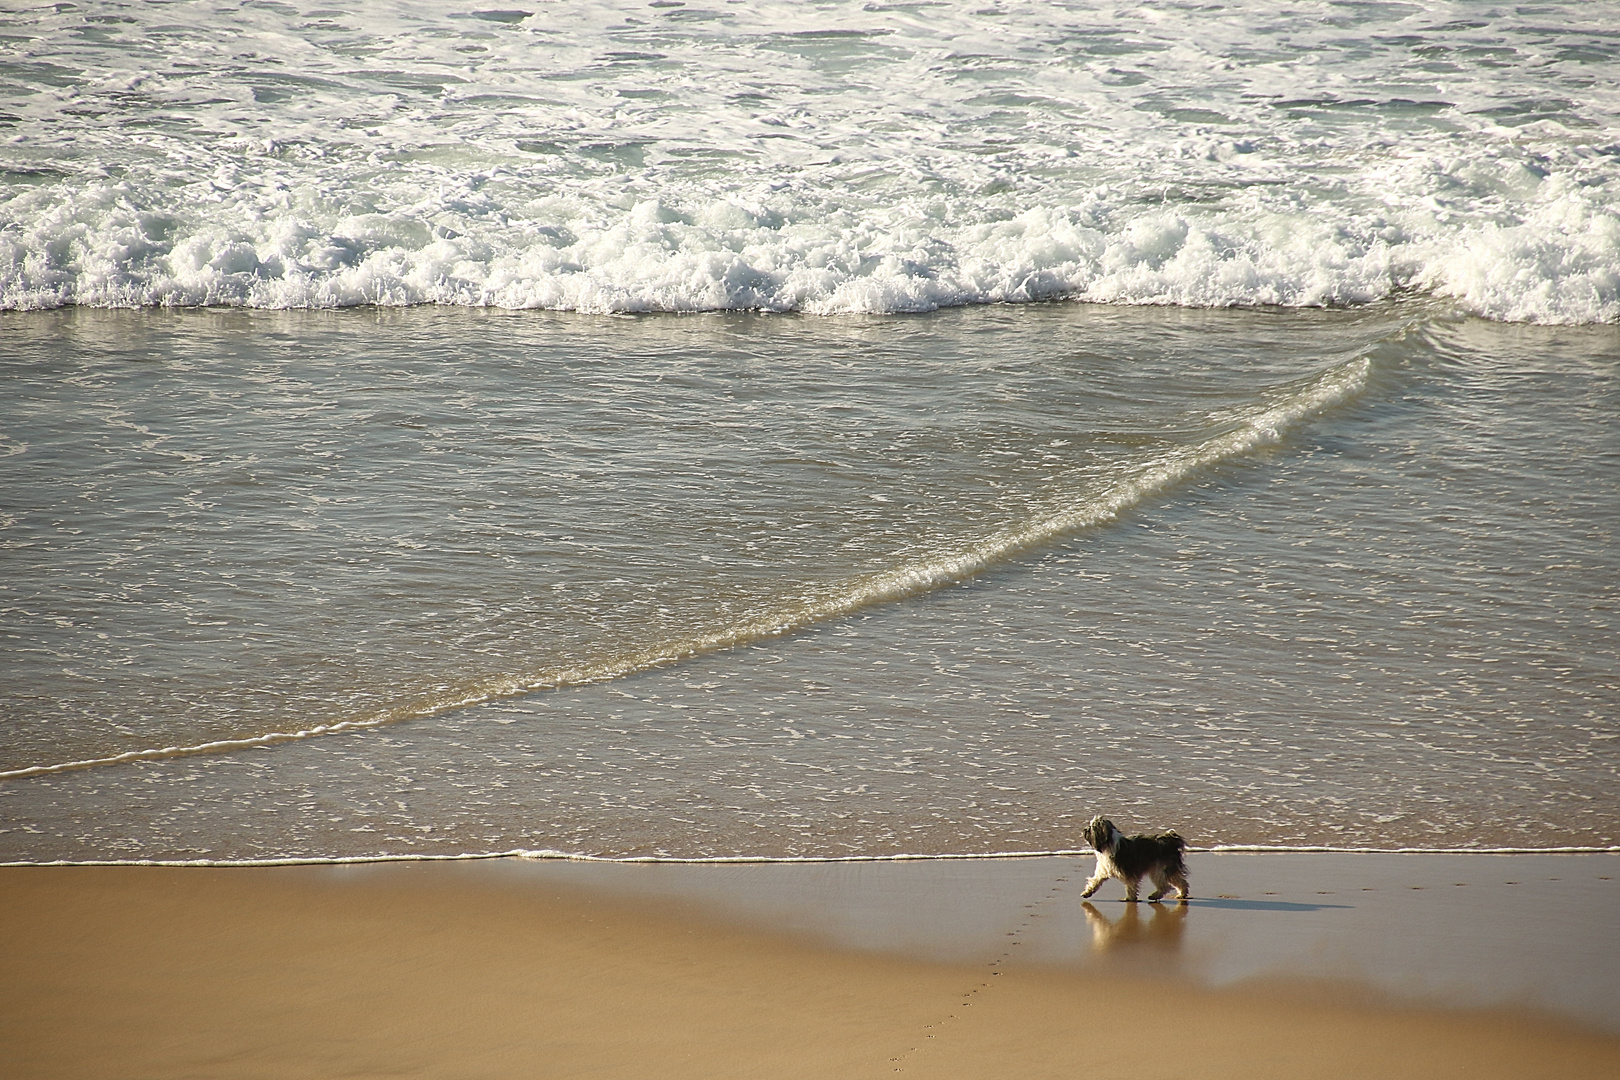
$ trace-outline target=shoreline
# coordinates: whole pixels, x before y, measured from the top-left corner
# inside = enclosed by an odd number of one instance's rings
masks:
[[[504,851],[449,854],[417,853],[251,859],[81,859],[0,861],[0,869],[39,867],[101,867],[260,868],[307,866],[338,866],[425,862],[473,862],[503,860],[619,865],[680,865],[684,866],[868,864],[943,861],[987,861],[1046,858],[1091,858],[1091,849],[1063,849],[977,853],[918,853],[817,856],[678,856],[656,855],[602,856],[545,849],[515,849]],[[1188,854],[1278,854],[1459,856],[1546,855],[1620,855],[1620,846],[1399,848],[1247,844],[1185,847]]]
[[[817,866],[838,863],[931,863],[935,861],[994,861],[1021,858],[1092,858],[1091,848],[1056,848],[1034,852],[964,852],[900,853],[896,855],[642,855],[591,855],[540,848],[515,848],[509,852],[464,852],[449,856],[432,853],[380,853],[376,855],[292,855],[286,858],[68,858],[0,861],[0,870],[19,870],[33,866],[167,866],[174,868],[268,868],[272,866],[370,866],[379,863],[478,863],[482,861],[513,860],[617,866]],[[1330,847],[1320,844],[1221,844],[1214,847],[1185,847],[1188,855],[1620,855],[1620,847],[1575,844],[1568,847]]]
[[[501,860],[282,867],[13,867],[0,870],[0,1030],[14,1075],[25,1077],[175,1076],[280,1077],[408,1072],[424,1076],[1068,1076],[1101,1053],[1100,1029],[1159,1047],[1140,1068],[1144,1076],[1549,1076],[1610,1068],[1620,1057],[1620,974],[1610,927],[1620,908],[1620,855],[1457,856],[1202,854],[1192,860],[1194,899],[1188,905],[1126,905],[1112,882],[1086,904],[1078,896],[1091,858],[710,865]],[[1543,985],[1545,972],[1583,978],[1576,997],[1602,1009],[1584,1016]]]

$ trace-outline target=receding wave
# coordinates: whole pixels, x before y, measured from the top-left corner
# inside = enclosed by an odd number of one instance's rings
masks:
[[[973,544],[886,570],[852,576],[807,595],[779,601],[764,615],[692,637],[666,639],[602,656],[587,662],[469,682],[432,697],[414,699],[355,718],[285,731],[130,751],[114,755],[0,771],[0,778],[21,778],[78,769],[253,748],[378,727],[535,692],[603,681],[790,632],[876,604],[904,599],[971,576],[1016,555],[1075,531],[1105,525],[1129,510],[1207,470],[1281,438],[1286,431],[1360,392],[1374,369],[1376,346],[1226,421],[1227,430],[1198,442],[1167,450],[1072,503],[1061,504],[991,532]]]

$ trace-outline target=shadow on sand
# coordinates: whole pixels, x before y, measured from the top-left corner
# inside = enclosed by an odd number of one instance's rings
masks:
[[[1346,904],[1298,902],[1246,899],[1231,897],[1219,897],[1215,898],[1195,898],[1182,902],[1189,905],[1208,908],[1284,912],[1310,912],[1333,909],[1351,909],[1353,905]]]

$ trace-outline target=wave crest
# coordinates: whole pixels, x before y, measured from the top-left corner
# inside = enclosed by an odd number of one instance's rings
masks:
[[[1194,306],[1341,306],[1373,302],[1411,289],[1453,299],[1477,315],[1505,321],[1588,323],[1620,321],[1620,217],[1575,185],[1547,180],[1548,192],[1515,224],[1487,223],[1443,231],[1417,221],[1316,213],[1201,214],[1184,207],[1133,213],[1100,199],[1078,207],[1035,207],[1003,220],[949,226],[907,205],[861,215],[790,202],[774,210],[744,202],[646,199],[608,218],[587,205],[555,207],[531,220],[437,226],[409,213],[340,215],[321,220],[293,214],[167,215],[147,209],[155,200],[126,184],[109,184],[53,198],[37,190],[11,200],[4,215],[31,224],[0,234],[0,307],[229,305],[276,309],[435,304],[609,313],[740,309],[821,314],[915,312],[976,303],[1014,303],[1063,298],[1092,302]]]

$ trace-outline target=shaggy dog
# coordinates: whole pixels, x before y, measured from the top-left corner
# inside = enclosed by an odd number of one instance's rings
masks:
[[[1110,877],[1118,879],[1125,885],[1127,902],[1137,902],[1138,883],[1144,875],[1150,876],[1157,888],[1147,899],[1158,902],[1173,884],[1177,888],[1177,900],[1188,899],[1188,875],[1183,856],[1186,841],[1174,832],[1126,837],[1106,818],[1097,815],[1088,825],[1083,835],[1097,853],[1096,871],[1086,885],[1083,896],[1090,897]]]

